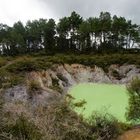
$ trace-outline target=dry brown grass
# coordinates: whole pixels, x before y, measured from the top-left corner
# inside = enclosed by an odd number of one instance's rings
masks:
[[[4,109],[5,119],[7,123],[10,128],[10,133],[12,133],[14,128],[14,134],[22,130],[28,134],[28,128],[23,128],[23,124],[25,121],[26,126],[30,127],[32,133],[33,132],[30,136],[35,135],[34,132],[38,131],[39,136],[41,133],[42,137],[38,140],[78,140],[85,140],[92,136],[91,134],[90,136],[91,131],[88,124],[80,117],[67,106],[69,105],[65,102],[57,103],[50,104],[47,108],[45,107],[39,106],[34,108],[29,105],[25,104],[23,104],[19,102],[20,103],[9,103],[4,105]],[[36,130],[32,131],[32,125]],[[27,140],[35,140],[33,139],[24,139]],[[22,135],[24,136],[24,132]],[[26,123],[30,122],[29,123],[29,124]],[[20,128],[20,130],[17,129]],[[20,140],[22,139],[17,139]]]

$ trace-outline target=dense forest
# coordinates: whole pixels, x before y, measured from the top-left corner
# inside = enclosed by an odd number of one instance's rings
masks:
[[[131,20],[127,20],[123,17],[119,17],[115,15],[113,16],[108,12],[101,12],[99,17],[91,17],[87,19],[83,19],[80,15],[73,11],[69,17],[64,17],[56,24],[55,19],[43,19],[28,21],[25,26],[22,22],[18,22],[13,25],[13,27],[8,27],[10,26],[4,24],[0,24],[0,39],[1,55],[8,55],[12,56],[31,53],[37,52],[41,51],[45,53],[50,52],[55,52],[59,53],[68,52],[93,53],[102,52],[118,52],[132,50],[134,47],[138,52],[140,45],[140,26],[136,24],[133,24]]]

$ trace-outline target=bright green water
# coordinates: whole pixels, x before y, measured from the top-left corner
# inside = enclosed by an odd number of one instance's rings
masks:
[[[82,113],[86,119],[88,117],[94,112],[92,111],[96,111],[100,113],[106,113],[106,112],[112,115],[118,119],[120,121],[126,122],[124,121],[126,121],[125,117],[126,109],[128,105],[128,95],[125,86],[121,85],[105,84],[95,84],[90,83],[86,84],[80,84],[76,86],[75,86],[70,90],[70,94],[75,98],[74,101],[75,102],[81,102],[79,101],[84,100],[87,102],[84,106],[85,109],[83,111],[83,108],[77,108],[76,111],[80,114]]]

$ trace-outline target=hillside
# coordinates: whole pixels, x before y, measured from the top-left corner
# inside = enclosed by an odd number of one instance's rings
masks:
[[[1,109],[2,117],[0,118],[2,123],[1,128],[0,138],[6,140],[10,138],[9,133],[13,139],[22,140],[22,137],[26,136],[25,140],[44,140],[48,139],[50,140],[57,139],[64,140],[62,139],[72,140],[77,139],[82,140],[86,139],[93,140],[99,137],[102,137],[102,140],[110,140],[117,137],[118,135],[131,128],[131,125],[125,124],[122,123],[113,118],[109,119],[98,116],[93,116],[93,120],[87,121],[81,116],[77,115],[70,107],[72,103],[64,99],[72,97],[67,97],[67,93],[70,88],[76,84],[85,82],[102,83],[126,84],[130,83],[133,77],[140,77],[140,59],[140,55],[126,54],[122,55],[118,54],[106,55],[64,55],[60,54],[53,56],[40,56],[40,55],[16,57],[0,57],[0,78],[1,96],[2,102]],[[96,120],[101,120],[102,129],[93,121]],[[104,138],[101,136],[104,135]],[[102,125],[102,121],[104,122]]]

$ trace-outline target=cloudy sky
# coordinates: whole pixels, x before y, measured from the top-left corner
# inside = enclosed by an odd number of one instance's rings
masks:
[[[98,16],[101,11],[108,11],[119,16],[124,16],[129,19],[133,19],[133,22],[140,23],[140,7],[139,9],[140,4],[140,0],[0,0],[0,23],[7,23],[5,24],[11,25],[15,22],[20,20],[21,21],[25,23],[26,21],[30,19],[31,20],[41,18],[55,18],[57,21],[60,17],[71,15],[69,14],[73,11],[79,12],[78,13],[85,18],[89,17],[90,16]]]

